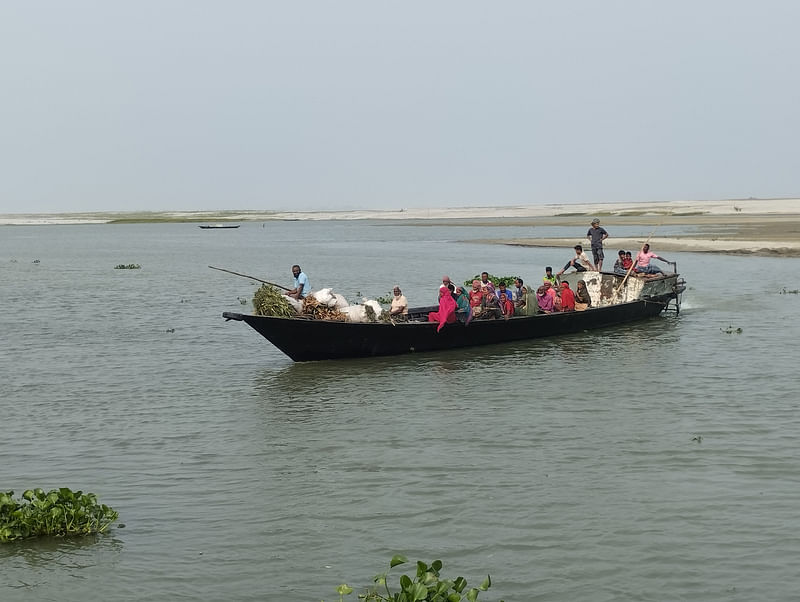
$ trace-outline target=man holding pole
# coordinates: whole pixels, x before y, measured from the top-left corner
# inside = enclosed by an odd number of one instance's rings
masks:
[[[303,273],[299,265],[292,265],[292,273],[294,277],[294,288],[286,291],[284,294],[299,301],[306,297],[311,291],[311,286],[307,275]]]

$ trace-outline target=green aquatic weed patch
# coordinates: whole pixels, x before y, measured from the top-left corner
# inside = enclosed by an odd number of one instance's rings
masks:
[[[115,510],[103,504],[99,504],[95,494],[78,491],[74,492],[68,488],[54,489],[47,492],[40,488],[26,490],[20,499],[14,499],[14,491],[0,492],[0,544],[40,536],[79,536],[105,532],[119,516]]]
[[[486,579],[477,587],[467,589],[467,580],[460,576],[454,579],[446,579],[441,574],[443,564],[441,560],[435,560],[429,565],[421,561],[417,561],[415,575],[411,576],[404,574],[399,578],[399,590],[393,592],[388,584],[389,572],[395,567],[408,562],[404,555],[395,555],[390,561],[389,570],[374,577],[375,585],[362,594],[358,594],[358,599],[367,602],[476,602],[480,592],[488,590],[491,585],[491,578],[487,575]],[[354,589],[346,584],[340,584],[336,590],[340,602],[344,602],[344,596],[350,595]]]
[[[506,288],[510,289],[515,286],[515,282],[518,277],[516,276],[504,276],[500,277],[490,274],[489,273],[488,280],[496,287],[501,283],[505,284]],[[480,273],[471,279],[465,281],[464,284],[469,289],[471,289],[473,280],[481,280]]]

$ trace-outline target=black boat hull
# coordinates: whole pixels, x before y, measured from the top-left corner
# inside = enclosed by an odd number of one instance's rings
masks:
[[[228,312],[222,314],[226,319],[244,321],[292,359],[297,362],[331,359],[380,356],[451,349],[547,337],[612,326],[654,317],[661,313],[676,295],[666,294],[661,296],[590,309],[579,312],[556,313],[514,317],[507,320],[474,320],[467,325],[459,321],[446,325],[437,333],[437,323],[419,322],[377,323],[359,323],[293,318],[268,317]]]

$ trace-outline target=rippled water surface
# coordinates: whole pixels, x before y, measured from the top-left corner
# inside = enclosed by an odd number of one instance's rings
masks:
[[[66,487],[97,493],[126,526],[89,540],[28,541],[0,546],[0,600],[336,600],[336,585],[366,586],[396,552],[421,560],[443,559],[447,576],[464,575],[473,585],[490,572],[494,583],[484,600],[796,600],[796,559],[800,551],[797,362],[799,294],[800,266],[797,259],[670,254],[689,284],[681,312],[625,327],[512,345],[378,359],[294,364],[246,325],[221,319],[222,311],[247,311],[255,286],[249,280],[208,269],[211,264],[289,285],[291,264],[300,262],[316,289],[328,285],[349,297],[385,295],[399,282],[412,305],[433,304],[442,273],[462,281],[483,270],[538,281],[545,265],[562,266],[571,251],[482,245],[469,240],[531,236],[531,228],[414,226],[365,222],[279,222],[209,232],[188,224],[0,227],[0,358],[0,490]],[[536,228],[535,236],[570,235],[570,230]],[[140,263],[141,270],[114,270],[114,265]]]

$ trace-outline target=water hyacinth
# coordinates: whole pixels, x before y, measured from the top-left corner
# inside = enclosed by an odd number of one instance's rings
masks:
[[[0,493],[0,544],[38,536],[79,536],[105,532],[118,517],[118,513],[110,507],[98,503],[96,495],[92,493],[74,492],[67,488],[54,489],[48,492],[40,488],[26,490],[22,495],[22,500],[15,500],[13,491]]]
[[[374,577],[375,585],[362,594],[357,595],[360,601],[372,602],[476,602],[480,593],[488,590],[491,586],[491,578],[487,575],[486,579],[477,587],[467,589],[467,580],[460,576],[454,579],[444,578],[441,574],[443,564],[441,560],[435,560],[429,565],[419,560],[416,564],[416,570],[413,577],[405,574],[399,578],[399,590],[392,592],[389,583],[389,572],[382,573]],[[336,589],[340,602],[344,602],[344,597],[353,593],[353,588],[344,583]],[[395,555],[390,561],[389,570],[409,561],[404,555]]]

